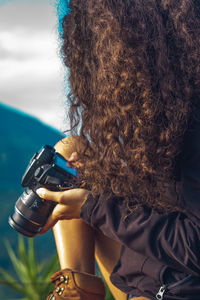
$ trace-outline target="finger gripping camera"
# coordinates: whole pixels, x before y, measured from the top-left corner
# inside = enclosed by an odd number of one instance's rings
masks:
[[[36,194],[36,190],[41,187],[44,187],[52,191],[57,191],[71,189],[77,187],[81,187],[81,183],[78,183],[77,176],[78,175],[77,170],[73,169],[64,157],[55,151],[51,146],[45,145],[40,151],[35,153],[28,166],[22,179],[22,186],[26,188],[22,195],[20,196],[15,205],[15,211],[9,218],[9,223],[15,230],[24,235],[30,237],[36,236],[42,227],[43,227],[56,204],[55,202],[43,200]]]

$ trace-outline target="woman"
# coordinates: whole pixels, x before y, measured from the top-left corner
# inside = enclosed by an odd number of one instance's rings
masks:
[[[184,299],[191,300],[200,298],[200,203],[199,199],[200,193],[200,61],[200,2],[195,0],[111,0],[71,0],[69,5],[70,13],[63,18],[62,53],[64,62],[70,71],[69,81],[71,86],[71,91],[69,95],[71,128],[74,137],[80,128],[79,138],[73,137],[56,145],[56,149],[67,158],[73,153],[70,159],[73,166],[79,168],[80,178],[87,182],[87,187],[61,192],[51,192],[43,189],[37,192],[42,198],[59,202],[41,233],[45,232],[55,225],[54,230],[62,270],[51,278],[56,285],[55,291],[47,299],[71,299],[72,294],[79,299],[104,299],[104,292],[100,279],[94,276],[94,252],[103,275],[116,299]]]

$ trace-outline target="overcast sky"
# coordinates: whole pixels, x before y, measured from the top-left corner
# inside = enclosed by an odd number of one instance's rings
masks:
[[[59,56],[56,10],[52,4],[53,0],[0,0],[0,102],[7,104],[28,113],[38,117],[43,121],[57,128],[62,130],[66,128],[63,123],[65,106],[64,104],[63,77],[64,71]]]

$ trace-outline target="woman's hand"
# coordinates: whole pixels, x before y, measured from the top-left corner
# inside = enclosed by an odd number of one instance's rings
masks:
[[[69,219],[80,218],[80,211],[81,207],[86,200],[89,193],[89,191],[83,188],[79,188],[63,191],[51,191],[41,188],[36,191],[39,196],[45,200],[53,201],[57,203],[57,204],[48,219],[46,223],[39,234],[42,234],[48,231],[52,227],[60,220]],[[78,169],[83,167],[83,164],[78,160],[78,156],[77,151],[81,146],[79,137],[72,136],[66,138],[63,140],[58,142],[55,146],[55,150],[68,160],[73,167]]]
[[[57,204],[53,210],[46,223],[40,232],[40,234],[42,234],[46,232],[56,224],[59,220],[70,219],[76,219],[80,218],[80,211],[81,207],[84,203],[85,202],[90,191],[83,189],[80,188],[63,191],[56,192],[47,190],[48,189],[41,188],[36,191],[39,196],[44,199],[47,200],[56,202]]]

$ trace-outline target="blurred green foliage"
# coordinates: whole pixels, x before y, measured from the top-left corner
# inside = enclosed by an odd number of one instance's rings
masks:
[[[23,297],[17,299],[30,300],[44,300],[50,291],[53,287],[49,280],[52,274],[58,270],[59,266],[57,254],[52,257],[52,258],[47,260],[46,262],[38,263],[36,257],[34,245],[34,239],[27,239],[27,246],[25,245],[25,241],[23,237],[19,235],[18,240],[18,254],[17,256],[11,247],[9,242],[6,242],[6,246],[10,260],[11,260],[14,271],[12,275],[2,268],[0,266],[0,284],[4,284],[11,289],[17,292],[17,293]]]
[[[54,288],[49,280],[52,274],[56,272],[59,268],[59,263],[57,254],[51,258],[41,263],[38,263],[36,256],[33,238],[24,239],[23,235],[18,235],[18,252],[16,255],[9,242],[6,242],[6,247],[14,272],[11,274],[5,270],[0,266],[0,285],[5,285],[9,288],[13,290],[18,294],[20,298],[11,299],[13,300],[17,299],[24,300],[44,300],[47,296],[50,291]],[[108,287],[105,282],[106,290],[106,300],[114,300],[114,299]],[[97,275],[102,276],[99,270],[97,270]],[[27,246],[25,242],[25,241],[27,241]]]

